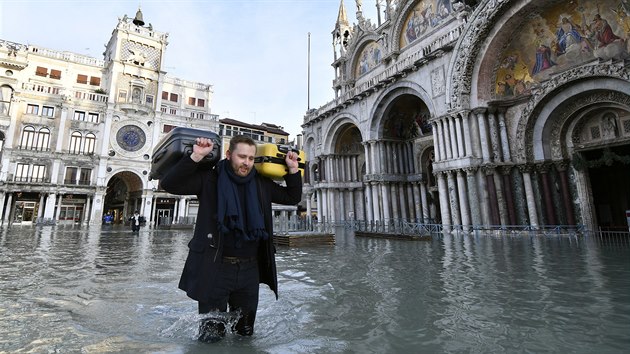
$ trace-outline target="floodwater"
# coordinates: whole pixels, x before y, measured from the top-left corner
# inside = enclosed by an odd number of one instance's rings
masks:
[[[620,353],[630,349],[630,243],[626,241],[610,243],[591,238],[560,236],[443,236],[427,242],[356,238],[350,230],[338,229],[335,246],[279,247],[277,255],[280,295],[278,302],[268,288],[263,285],[254,337],[244,337],[229,333],[220,343],[207,344],[196,341],[198,322],[196,303],[176,288],[192,230],[154,230],[143,228],[137,236],[126,229],[48,227],[7,227],[0,231],[0,353],[421,353],[486,353],[527,352]]]

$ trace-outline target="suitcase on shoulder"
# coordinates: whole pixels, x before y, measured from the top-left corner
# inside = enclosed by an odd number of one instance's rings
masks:
[[[304,151],[295,148],[289,145],[277,144],[267,143],[269,144],[258,144],[256,155],[254,159],[254,165],[258,172],[267,177],[277,180],[282,180],[284,175],[286,175],[288,171],[285,160],[287,152],[292,151],[298,153],[298,167],[303,178],[304,176],[304,170],[306,161],[306,157]]]
[[[162,178],[167,173],[169,169],[179,161],[183,155],[190,155],[192,152],[192,148],[195,143],[197,137],[201,137],[210,138],[214,143],[212,152],[199,162],[199,168],[208,169],[212,168],[219,161],[221,144],[219,136],[215,133],[211,131],[181,127],[176,127],[166,134],[157,144],[153,150],[149,180]]]

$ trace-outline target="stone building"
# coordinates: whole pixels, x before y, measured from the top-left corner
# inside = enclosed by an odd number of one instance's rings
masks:
[[[212,86],[167,76],[162,66],[168,43],[168,34],[154,30],[150,24],[145,26],[142,14],[139,9],[134,18],[120,17],[105,50],[103,60],[77,54],[0,40],[0,219],[3,224],[58,223],[100,224],[105,214],[111,214],[115,222],[120,222],[137,210],[151,223],[168,222],[195,212],[195,201],[187,197],[175,197],[160,191],[157,181],[148,180],[152,149],[162,136],[176,126],[218,131],[218,116],[211,114]]]
[[[306,113],[303,125],[304,146],[310,161],[309,203],[316,203],[320,221],[365,220],[390,225],[401,219],[467,229],[474,225],[485,227],[583,225],[588,229],[627,229],[624,212],[630,208],[630,4],[627,0],[578,1],[518,0],[443,0],[375,1],[378,15],[374,21],[363,16],[363,1],[356,1],[356,23],[351,24],[342,0],[333,33],[334,100]]]

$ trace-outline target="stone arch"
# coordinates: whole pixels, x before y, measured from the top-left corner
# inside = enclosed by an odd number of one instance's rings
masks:
[[[372,136],[367,136],[366,139],[383,139],[383,128],[385,125],[388,117],[387,116],[396,100],[400,97],[405,96],[413,96],[419,99],[426,108],[429,114],[429,118],[433,117],[435,110],[429,95],[420,85],[409,81],[401,81],[384,91],[376,100],[377,104],[374,105],[370,114],[371,119],[370,126],[370,133],[375,134]]]
[[[355,80],[357,80],[382,62],[382,59],[385,53],[383,47],[378,40],[378,36],[374,34],[369,34],[361,38],[360,43],[355,47],[351,57],[352,59],[350,69],[349,76]],[[377,47],[380,53],[377,60],[372,61],[370,57],[365,62],[362,58],[363,54],[367,55],[366,51],[370,47]],[[364,63],[369,66],[371,62],[373,67],[367,67],[365,71],[366,72],[358,73],[360,64]]]
[[[107,186],[104,198],[103,214],[108,213],[114,217],[115,222],[123,222],[127,216],[132,212],[131,208],[133,208],[132,200],[141,198],[143,189],[145,188],[143,179],[135,172],[127,170],[122,170],[111,174],[107,181]]]
[[[452,80],[447,80],[445,90],[448,103],[452,109],[469,109],[471,105],[472,87],[477,85],[475,77],[479,77],[479,69],[476,73],[477,61],[484,57],[488,49],[488,38],[497,33],[512,15],[502,18],[509,8],[510,13],[519,12],[521,8],[527,5],[525,1],[513,0],[508,0],[500,2],[495,0],[481,0],[484,2],[477,6],[469,18],[468,25],[453,49],[457,56],[452,56],[448,70],[448,76]]]
[[[344,125],[351,124],[358,127],[359,125],[357,124],[358,120],[354,115],[347,113],[342,113],[331,119],[332,124],[325,130],[327,136],[323,137],[322,146],[322,151],[325,153],[335,153],[335,146],[339,131]],[[362,138],[365,134],[361,131]],[[367,140],[364,137],[363,141]]]
[[[393,38],[391,42],[393,50],[402,50],[400,38],[407,29],[405,26],[413,11],[419,11],[416,8],[420,3],[425,2],[425,16],[429,16],[426,12],[428,9],[426,6],[427,2],[433,12],[430,14],[434,20],[426,20],[427,29],[421,33],[419,37],[412,42],[408,44],[404,47],[411,46],[429,36],[440,27],[446,23],[452,21],[452,17],[453,11],[451,1],[441,1],[421,0],[406,2],[398,12],[398,16],[395,20],[392,30],[392,36]],[[432,23],[436,18],[438,22]],[[436,5],[435,9],[431,6]],[[437,9],[439,7],[441,11]]]
[[[623,70],[623,65],[597,64],[573,69],[565,72],[555,78],[553,82],[546,83],[534,94],[521,112],[516,131],[515,152],[515,160],[521,162],[536,161],[555,158],[560,159],[568,157],[562,137],[570,134],[567,129],[571,126],[570,122],[579,111],[597,102],[618,102],[623,106],[630,95],[630,87],[627,83],[630,79],[630,74],[627,70]]]
[[[316,155],[315,153],[316,149],[316,141],[314,136],[310,135],[305,139],[304,147],[304,151],[306,155],[307,164],[308,168],[308,172],[306,175],[308,179],[304,182],[311,184],[318,180],[318,173],[319,167],[317,161],[313,159]]]

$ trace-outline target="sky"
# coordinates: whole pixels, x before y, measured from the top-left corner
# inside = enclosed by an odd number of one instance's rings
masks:
[[[195,82],[213,85],[212,113],[252,124],[272,123],[283,127],[293,140],[302,130],[303,117],[308,108],[318,108],[335,98],[331,87],[334,74],[331,64],[334,58],[332,34],[337,18],[340,0],[145,0],[139,1],[117,0],[0,0],[0,38],[17,43],[35,45],[59,51],[68,51],[102,59],[105,46],[118,22],[125,14],[133,18],[140,5],[145,25],[151,23],[155,31],[170,33],[163,68],[169,76]],[[362,9],[364,16],[376,23],[376,0],[364,0]],[[350,23],[356,23],[356,3],[352,0],[344,0]],[[309,31],[310,35],[310,85],[308,78],[309,64]]]

